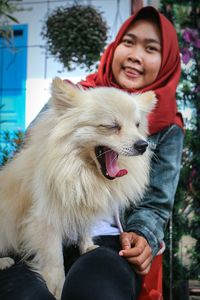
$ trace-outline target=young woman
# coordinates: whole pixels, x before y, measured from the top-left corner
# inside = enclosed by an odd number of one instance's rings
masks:
[[[90,88],[98,86],[110,86],[125,90],[131,93],[135,93],[154,90],[158,99],[157,107],[149,116],[149,139],[151,148],[154,153],[151,166],[150,188],[140,205],[135,209],[130,208],[125,212],[121,212],[121,220],[124,231],[121,235],[113,219],[94,224],[93,236],[101,247],[80,256],[76,247],[71,247],[64,250],[64,256],[67,263],[66,268],[66,277],[61,300],[129,300],[138,299],[141,286],[141,277],[148,273],[153,259],[159,250],[164,236],[164,230],[172,210],[174,198],[179,176],[183,139],[183,124],[181,116],[177,111],[175,94],[180,75],[180,58],[177,37],[174,27],[165,17],[152,7],[144,7],[137,14],[130,17],[122,26],[114,42],[109,45],[102,57],[97,73],[89,75],[86,79],[78,84],[86,88]],[[11,268],[0,272],[0,299],[9,300],[38,299],[55,299],[48,291],[43,281],[38,279],[38,277],[23,264],[19,263]]]

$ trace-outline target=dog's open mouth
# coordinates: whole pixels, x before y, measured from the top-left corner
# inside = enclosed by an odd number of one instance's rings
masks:
[[[103,146],[97,146],[95,149],[95,153],[98,161],[101,167],[102,174],[107,178],[111,180],[116,178],[117,177],[121,177],[127,174],[129,172],[125,169],[120,169],[117,164],[118,158],[118,153],[111,149],[107,147]]]

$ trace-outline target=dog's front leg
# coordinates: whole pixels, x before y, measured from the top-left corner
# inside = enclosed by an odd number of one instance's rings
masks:
[[[41,271],[41,274],[45,281],[49,290],[56,298],[56,299],[60,300],[63,287],[65,278],[64,266],[62,248],[62,243],[56,246],[54,246],[49,244],[49,247],[51,247],[51,249],[48,253],[48,259],[46,260],[44,265]]]
[[[63,258],[62,237],[60,231],[55,229],[55,227],[47,222],[44,218],[35,217],[33,221],[33,218],[27,225],[24,231],[25,243],[25,251],[33,253],[34,257],[30,264],[31,267],[42,276],[46,283],[48,288],[52,294],[57,298],[55,299],[60,299],[65,277]]]
[[[83,254],[97,248],[98,247],[100,246],[96,245],[95,245],[91,237],[88,233],[88,231],[86,234],[86,231],[83,235],[83,232],[81,236],[79,239],[79,245],[80,253]]]

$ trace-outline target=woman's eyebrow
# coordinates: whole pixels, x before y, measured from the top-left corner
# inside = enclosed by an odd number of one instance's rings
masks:
[[[148,43],[155,43],[159,45],[161,45],[160,41],[152,38],[145,38],[144,41]],[[130,37],[134,39],[138,38],[137,35],[134,34],[130,32],[126,32],[124,36],[126,36]]]

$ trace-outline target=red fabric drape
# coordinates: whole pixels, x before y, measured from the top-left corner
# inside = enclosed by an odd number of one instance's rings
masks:
[[[141,292],[139,297],[138,300],[161,300],[163,299],[162,292],[162,255],[159,255],[155,257],[150,270],[148,274],[144,276],[143,275],[143,280]]]
[[[113,79],[111,68],[114,50],[120,42],[124,34],[132,23],[137,15],[143,14],[147,14],[158,17],[160,25],[162,37],[162,61],[160,70],[157,79],[150,85],[140,90],[131,89],[127,91],[133,93],[144,92],[153,89],[157,96],[158,100],[157,106],[149,116],[149,131],[151,135],[167,127],[172,124],[178,124],[181,128],[183,125],[181,114],[177,112],[176,95],[176,90],[179,80],[181,71],[180,66],[180,57],[177,37],[175,29],[168,19],[154,8],[150,6],[143,8],[134,15],[127,19],[121,27],[114,41],[107,48],[102,56],[99,67],[97,72],[86,77],[86,79],[80,82],[81,85],[86,88],[102,86],[109,86],[116,87],[121,89],[121,87],[116,84]]]

